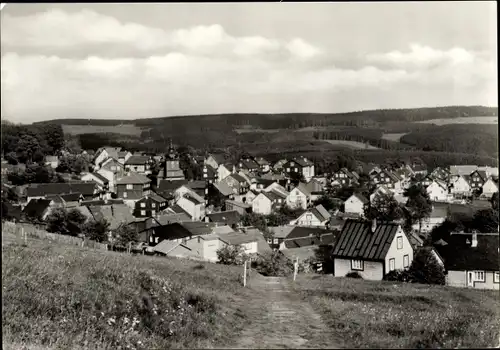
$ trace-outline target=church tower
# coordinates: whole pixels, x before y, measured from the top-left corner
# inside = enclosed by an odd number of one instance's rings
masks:
[[[168,153],[166,156],[165,165],[165,180],[184,180],[185,178],[184,174],[179,164],[179,155],[173,147],[171,139],[170,141],[170,145]]]

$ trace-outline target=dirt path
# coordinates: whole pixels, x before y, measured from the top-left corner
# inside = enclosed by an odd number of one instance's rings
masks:
[[[306,301],[301,300],[299,296],[289,287],[291,282],[288,278],[272,277],[268,277],[253,280],[249,287],[263,292],[266,298],[251,302],[263,302],[267,313],[264,317],[252,320],[252,324],[244,330],[234,347],[239,348],[327,348],[333,349],[340,348],[332,342],[330,333],[319,316]]]

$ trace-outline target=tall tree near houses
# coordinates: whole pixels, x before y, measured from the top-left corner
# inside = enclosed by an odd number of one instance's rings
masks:
[[[380,194],[375,196],[373,200],[365,205],[364,210],[364,215],[366,219],[371,220],[375,219],[385,221],[394,221],[403,218],[404,212],[400,204],[396,200],[392,194]]]
[[[421,232],[422,221],[429,217],[432,211],[432,203],[426,190],[422,185],[418,184],[414,184],[404,191],[404,196],[408,198],[406,205],[409,212],[410,217],[413,222],[419,222],[419,235]]]

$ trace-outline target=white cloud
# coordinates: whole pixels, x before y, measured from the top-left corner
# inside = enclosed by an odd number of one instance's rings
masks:
[[[288,43],[286,47],[292,55],[302,59],[306,59],[314,57],[321,53],[321,50],[311,45],[299,38],[295,38],[289,43]]]

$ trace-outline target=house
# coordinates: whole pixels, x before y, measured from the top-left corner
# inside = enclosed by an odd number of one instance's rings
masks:
[[[236,172],[235,166],[229,163],[221,163],[218,168],[214,168],[209,165],[206,165],[215,171],[216,177],[216,178],[218,182],[224,179],[228,176]]]
[[[206,164],[211,166],[212,168],[217,169],[218,169],[219,165],[226,163],[226,158],[224,154],[222,153],[209,153],[204,162]]]
[[[247,157],[249,158],[242,158],[238,163],[238,168],[241,170],[245,170],[251,173],[255,173],[259,171],[261,167],[260,166],[253,158]]]
[[[386,170],[381,170],[381,171],[372,176],[370,180],[372,184],[377,185],[383,185],[392,190],[400,190],[401,188],[401,181],[395,174],[390,171]]]
[[[472,192],[472,188],[470,182],[469,176],[467,175],[452,175],[450,178],[450,184],[449,186],[451,195],[452,194],[456,197],[467,196],[471,196]]]
[[[204,164],[202,170],[203,176],[203,180],[207,181],[209,184],[213,184],[217,182],[218,180],[218,175],[217,170],[214,169],[214,168],[207,164]]]
[[[93,162],[96,169],[99,169],[104,161],[110,158],[111,158],[115,159],[118,163],[118,152],[121,151],[121,148],[105,147],[103,147],[96,151],[96,152],[94,156]]]
[[[379,185],[375,190],[370,196],[370,202],[373,203],[375,199],[379,196],[388,195],[386,196],[394,197],[394,198],[398,203],[402,204],[406,204],[408,199],[407,197],[403,196],[400,192],[396,193],[395,193],[388,188],[384,185]]]
[[[472,234],[452,234],[446,241],[441,244],[435,244],[434,247],[441,258],[446,272],[446,284],[450,286],[483,289],[489,289],[498,290],[500,285],[499,270],[499,237],[498,233],[474,233]]]
[[[222,180],[226,185],[232,189],[234,194],[237,195],[241,195],[247,193],[250,187],[250,186],[246,179],[239,174],[235,173],[226,177]]]
[[[226,225],[232,227],[234,227],[239,224],[240,220],[240,215],[237,210],[233,210],[229,211],[219,212],[207,214],[206,217],[210,223],[211,222],[216,223],[220,225]]]
[[[269,172],[271,169],[270,164],[267,160],[262,157],[258,157],[254,159],[256,161],[260,168],[260,172],[265,173]]]
[[[196,180],[194,181],[190,181],[182,185],[175,190],[173,194],[176,200],[177,200],[185,194],[188,193],[193,194],[194,196],[203,200],[205,199],[206,191],[207,187],[205,181],[200,180]]]
[[[99,173],[95,172],[91,173],[85,173],[81,176],[81,180],[85,182],[92,182],[96,183],[101,191],[108,191],[109,189],[109,180],[104,176]]]
[[[436,227],[442,224],[446,219],[448,215],[448,211],[446,207],[442,206],[435,206],[433,205],[431,213],[429,217],[422,220],[421,225],[417,221],[412,227],[413,230],[422,233],[427,233],[432,231]]]
[[[478,165],[451,165],[450,167],[449,165],[449,170],[450,176],[465,175],[470,175],[470,174],[478,169]]]
[[[334,261],[334,265],[335,277],[343,277],[352,272],[356,272],[360,274],[362,278],[369,280],[382,280],[385,275],[391,271],[405,269],[409,267],[413,259],[413,248],[408,238],[399,224],[387,222],[376,223],[376,219],[371,223],[365,221],[355,220],[347,220],[344,225],[340,234],[334,246],[332,254]]]
[[[342,168],[338,171],[332,174],[332,180],[334,181],[336,180],[339,185],[343,187],[348,187],[358,183],[359,179],[359,175],[355,172],[351,172],[346,168]]]
[[[253,191],[259,192],[263,190],[269,186],[276,181],[274,180],[265,179],[257,177],[258,178],[255,178],[251,179],[250,190],[255,190]]]
[[[212,223],[196,222],[183,222],[181,223],[178,222],[165,225],[152,227],[150,232],[148,234],[147,241],[150,246],[154,246],[164,240],[182,242],[191,237],[204,236],[212,233],[212,229],[216,226]]]
[[[117,197],[123,199],[125,203],[126,203],[134,207],[136,202],[145,196],[151,194],[150,186],[151,180],[147,177],[141,174],[133,173],[133,172],[128,175],[117,180],[116,183],[116,193]]]
[[[238,202],[240,201],[229,200],[225,200],[225,205],[226,211],[236,211],[240,214],[243,215],[252,211],[252,204],[248,203]]]
[[[46,196],[46,199],[50,200],[53,202],[52,206],[57,207],[69,209],[72,208],[79,206],[83,201],[84,200],[84,196],[80,193],[69,193],[71,194],[54,195]]]
[[[128,151],[123,150],[117,152],[117,159],[120,164],[125,165],[125,163],[132,155],[132,153]]]
[[[158,215],[167,208],[168,203],[167,199],[166,199],[155,193],[151,192],[150,194],[145,196],[136,202],[135,203],[135,207],[133,213],[134,217],[149,217]]]
[[[133,172],[146,175],[151,173],[150,164],[151,166],[151,158],[147,156],[143,156],[133,155],[126,160],[124,165],[125,171],[129,172]]]
[[[275,171],[279,172],[283,171],[284,167],[284,165],[289,161],[286,159],[280,159],[273,164],[272,169]]]
[[[309,234],[309,236],[290,239],[286,239],[279,245],[279,250],[283,252],[289,249],[294,249],[301,248],[309,246],[315,246],[317,247],[323,245],[332,245],[336,240],[336,236],[331,232],[323,232],[325,233],[313,234]]]
[[[364,208],[365,204],[369,203],[369,200],[361,194],[359,193],[355,193],[349,197],[344,203],[344,212],[350,214],[355,214],[361,216],[365,215],[364,214]]]
[[[327,237],[328,235],[332,235],[333,231],[319,227],[311,227],[301,226],[285,225],[283,226],[274,226],[268,227],[273,237],[268,240],[269,245],[274,249],[287,249],[302,246],[316,244],[321,240],[326,242],[332,239]],[[292,242],[287,245],[284,244],[289,241]],[[329,242],[324,244],[330,244]],[[324,236],[324,238],[320,237]]]
[[[263,191],[256,196],[252,202],[252,209],[254,213],[258,214],[269,215],[275,210],[279,208],[284,205],[287,197],[281,193],[276,191]]]
[[[201,197],[194,193],[184,193],[176,202],[176,204],[189,214],[193,221],[198,221],[203,219],[206,215],[205,200]]]
[[[126,175],[125,168],[124,170],[124,165],[119,163],[115,158],[109,158],[102,163],[100,168],[95,172],[106,178],[109,182],[109,189],[112,193],[116,191],[115,184],[116,184],[116,180]]]
[[[293,209],[299,209],[297,208],[306,209],[311,202],[311,193],[307,189],[305,183],[299,183],[296,187],[292,189],[286,198],[286,202],[287,206]]]
[[[218,233],[217,235],[221,241],[231,246],[240,246],[245,254],[258,254],[258,246],[259,236],[263,237],[259,230],[252,230],[247,232],[236,232]]]
[[[247,183],[249,186],[251,185],[253,180],[257,178],[256,173],[251,172],[245,169],[241,169],[236,173],[239,175],[243,178],[244,178]]]
[[[426,188],[426,192],[428,193],[429,197],[432,201],[439,201],[443,202],[447,201],[448,197],[448,187],[446,183],[438,179],[434,180],[433,180],[431,184],[429,184]]]
[[[176,190],[180,188],[181,186],[189,184],[189,180],[160,180],[157,188],[156,191],[158,194],[167,199],[170,199],[175,197]]]
[[[286,174],[290,176],[303,176],[306,182],[310,181],[311,178],[315,176],[315,172],[314,163],[310,160],[304,157],[296,157],[291,160],[286,162],[283,166],[283,169]]]
[[[126,225],[136,221],[136,218],[132,214],[132,212],[129,206],[125,204],[113,204],[109,203],[102,205],[91,205],[87,206],[93,217],[94,221],[105,220],[109,223],[109,230],[110,232],[116,229],[122,225]]]
[[[424,164],[417,164],[415,163],[411,165],[411,169],[415,175],[425,176],[428,174],[428,170],[426,165]]]
[[[53,201],[48,199],[31,199],[21,212],[28,217],[33,218],[44,221],[51,212],[52,208]]]
[[[26,194],[28,203],[32,199],[41,199],[51,195],[58,195],[76,193],[83,195],[84,199],[87,200],[96,199],[100,197],[100,193],[96,183],[78,182],[73,183],[52,183],[34,184],[30,184],[26,189]]]
[[[59,160],[58,156],[45,156],[45,165],[49,165],[52,169],[56,169],[59,165]]]
[[[264,189],[264,192],[268,192],[273,191],[279,193],[286,198],[287,196],[288,198],[289,193],[283,186],[276,182],[273,183]]]
[[[296,219],[291,221],[289,225],[306,226],[321,227],[325,228],[329,226],[331,215],[321,204],[313,208],[307,210],[303,213]]]
[[[489,177],[485,183],[483,184],[481,197],[488,199],[490,199],[493,195],[495,193],[499,191],[498,182],[498,177]]]
[[[430,175],[433,179],[440,180],[446,182],[449,180],[449,176],[451,175],[449,170],[445,168],[440,167],[436,167],[430,174]]]
[[[311,195],[311,201],[314,201],[321,197],[324,193],[326,185],[323,182],[316,178],[312,178],[306,185],[305,187],[309,192]]]
[[[221,195],[227,199],[232,199],[234,196],[233,190],[225,183],[221,182],[222,183],[215,183],[213,184],[213,188],[218,191]]]
[[[485,171],[481,170],[475,170],[475,171],[471,173],[469,178],[470,180],[471,191],[480,191],[487,180],[488,178]]]

